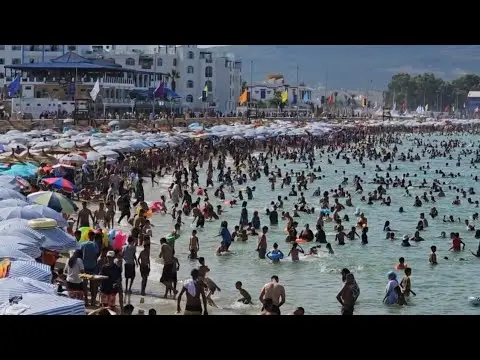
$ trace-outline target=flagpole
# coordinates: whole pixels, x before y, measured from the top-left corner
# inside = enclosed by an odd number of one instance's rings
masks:
[[[247,111],[250,118],[250,113],[248,110],[250,109],[252,101],[253,89],[253,59],[250,63],[250,98],[247,104]]]
[[[296,101],[297,105],[297,123],[299,120],[299,100],[300,96],[299,81],[299,67],[297,63],[296,69],[296,73],[297,91],[297,97]]]
[[[74,110],[73,119],[76,120],[77,98],[77,85],[78,69],[79,68],[75,67],[75,71],[74,88]]]
[[[154,53],[154,79],[156,79],[157,63],[157,48],[155,48]],[[153,100],[152,107],[153,119],[155,119],[155,92],[157,84],[156,83],[154,88],[153,95]]]
[[[325,81],[325,87],[324,100],[324,104],[323,104],[326,111],[327,92],[328,88],[328,69],[326,70]]]

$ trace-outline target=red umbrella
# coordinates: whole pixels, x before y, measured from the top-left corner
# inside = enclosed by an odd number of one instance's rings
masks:
[[[72,192],[75,188],[75,185],[74,185],[69,181],[63,178],[55,177],[53,178],[46,178],[42,180],[45,183],[52,186],[52,187],[57,189],[61,189],[68,192]]]

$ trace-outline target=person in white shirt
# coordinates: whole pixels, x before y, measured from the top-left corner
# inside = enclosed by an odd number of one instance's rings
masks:
[[[84,272],[84,265],[82,259],[82,250],[76,250],[73,255],[69,259],[64,269],[64,273],[66,276],[67,288],[69,297],[80,300],[84,300],[84,288],[83,281],[80,277],[80,274]]]

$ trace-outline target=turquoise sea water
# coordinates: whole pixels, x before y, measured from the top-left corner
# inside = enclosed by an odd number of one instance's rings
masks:
[[[361,195],[355,194],[351,180],[358,174],[364,179],[364,196],[375,189],[376,185],[370,183],[375,175],[376,163],[385,169],[388,164],[366,160],[366,169],[353,160],[348,166],[343,159],[335,159],[335,154],[329,155],[334,165],[328,165],[325,157],[317,149],[315,166],[321,166],[324,178],[313,182],[305,193],[308,203],[320,210],[319,199],[311,196],[319,185],[323,191],[338,187],[342,180],[342,170],[350,180],[346,189],[353,194],[353,207],[347,207],[341,214],[349,214],[350,222],[343,224],[347,230],[356,223],[355,208],[359,207],[369,220],[369,244],[362,247],[360,240],[350,241],[344,246],[335,245],[333,223],[324,223],[327,240],[333,244],[334,255],[322,253],[317,257],[306,257],[295,263],[288,258],[275,265],[266,260],[260,260],[255,252],[257,237],[252,235],[246,243],[234,242],[231,247],[232,255],[216,256],[215,251],[220,242],[218,235],[220,221],[207,221],[204,229],[199,231],[200,249],[199,256],[203,256],[211,270],[210,276],[222,290],[214,296],[214,300],[222,309],[209,309],[211,314],[258,314],[260,310],[258,299],[261,287],[275,274],[286,289],[286,303],[281,309],[285,315],[299,306],[304,307],[307,314],[340,314],[340,306],[335,297],[342,285],[340,271],[344,266],[353,272],[361,289],[361,293],[354,314],[477,314],[479,309],[471,306],[466,299],[470,296],[480,296],[477,277],[480,273],[480,260],[470,254],[469,249],[476,251],[478,244],[473,232],[467,231],[463,221],[479,210],[462,198],[461,206],[451,206],[457,192],[444,186],[445,198],[436,198],[436,204],[426,203],[420,208],[413,207],[414,196],[430,190],[417,188],[410,189],[412,197],[405,197],[403,188],[390,188],[386,193],[392,198],[392,205],[388,207],[379,204],[369,205],[360,201]],[[475,188],[477,195],[467,195],[474,200],[479,199],[480,185],[471,178],[479,173],[468,164],[473,155],[462,158],[460,167],[455,166],[456,161],[447,158],[425,159],[411,163],[395,160],[392,165],[400,169],[389,172],[391,177],[409,173],[413,185],[419,185],[424,177],[429,183],[436,178],[458,188]],[[247,184],[256,187],[253,201],[248,202],[249,218],[257,209],[263,225],[269,226],[268,241],[269,248],[276,241],[284,253],[288,253],[290,246],[285,242],[284,223],[280,222],[279,227],[270,227],[264,208],[279,195],[288,196],[289,188],[280,189],[278,181],[276,190],[272,191],[264,175],[260,180]],[[408,299],[408,307],[382,305],[387,280],[386,275],[397,263],[402,255],[412,270],[412,288],[418,296]],[[173,229],[174,222],[171,215],[154,215],[151,222],[155,225],[152,250],[153,266],[147,291],[163,295],[164,288],[159,282],[162,266],[157,260],[159,238]],[[182,235],[176,242],[176,252],[180,262],[179,281],[189,277],[190,270],[199,264],[187,259],[192,219],[185,217]],[[412,236],[421,212],[427,215],[429,227],[420,234],[426,241],[412,244],[410,248],[401,247],[401,238],[405,234]],[[479,137],[455,134],[450,136],[425,136],[424,142],[440,146],[440,140],[457,139],[464,141],[469,151],[478,149]],[[147,296],[143,308],[155,307],[160,314],[173,314],[176,309],[176,301]],[[450,240],[439,238],[441,231],[459,232],[466,245],[466,250],[458,254],[447,252],[451,245]],[[149,182],[145,184],[146,200],[158,200],[162,194],[168,196],[166,188],[170,183],[169,178],[162,178],[162,186],[149,189]],[[240,305],[235,301],[240,297],[234,286],[236,281],[242,281],[245,289],[250,292],[256,305]],[[227,208],[221,219],[228,221],[230,232],[239,223],[240,205],[234,208]],[[300,213],[299,232],[308,223],[314,231],[318,210],[315,215]],[[391,228],[398,230],[395,241],[386,240],[383,225],[386,220],[391,221]],[[429,266],[428,259],[431,245],[437,245],[439,266]],[[280,160],[273,163],[284,169],[305,170],[305,164],[295,164]],[[414,136],[401,136],[404,145],[398,145],[399,153],[412,147]],[[441,179],[434,169],[461,173],[461,177]],[[462,218],[462,223],[442,223],[443,214]],[[284,211],[292,211],[296,198],[290,197],[284,204]],[[435,206],[440,214],[435,220],[428,216],[431,206]],[[430,161],[430,168],[425,176],[418,168]],[[214,198],[211,190],[212,205],[223,204],[220,200]],[[200,179],[201,185],[205,186],[205,173],[202,169]],[[461,149],[455,149],[451,155],[456,159]],[[138,304],[139,296],[132,296],[132,304]],[[398,213],[399,206],[404,206],[405,213]],[[413,154],[421,153],[421,149],[414,147]],[[345,204],[345,198],[339,198],[341,203]],[[397,271],[401,279],[403,271]],[[303,245],[306,251],[310,245]]]

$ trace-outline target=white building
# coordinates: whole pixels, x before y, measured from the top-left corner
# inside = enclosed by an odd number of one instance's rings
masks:
[[[286,106],[308,106],[312,99],[312,93],[313,89],[300,84],[286,84],[283,77],[277,76],[276,77],[272,77],[268,80],[264,82],[249,84],[246,87],[250,101],[268,103],[273,100],[277,96],[286,90],[288,94]]]
[[[125,68],[135,70],[134,74],[127,72],[118,84],[101,81],[101,86],[106,89],[109,96],[104,99],[108,107],[108,100],[117,105],[131,106],[131,102],[128,96],[128,91],[135,89],[140,90],[156,87],[160,81],[165,82],[167,87],[175,91],[180,97],[181,106],[195,111],[202,111],[208,108],[225,113],[235,112],[240,94],[242,79],[242,63],[231,56],[220,56],[207,49],[201,49],[194,45],[40,45],[0,45],[0,87],[7,85],[13,80],[10,71],[5,69],[5,65],[13,65],[48,62],[71,51],[83,57],[101,59],[113,61]],[[22,93],[25,98],[25,87],[37,84],[44,79],[22,78]],[[206,101],[202,97],[206,85],[208,89]],[[89,79],[83,84],[89,84],[88,80],[93,80],[92,87],[96,79]],[[119,95],[116,90],[122,88]],[[32,95],[37,98],[36,94]]]

